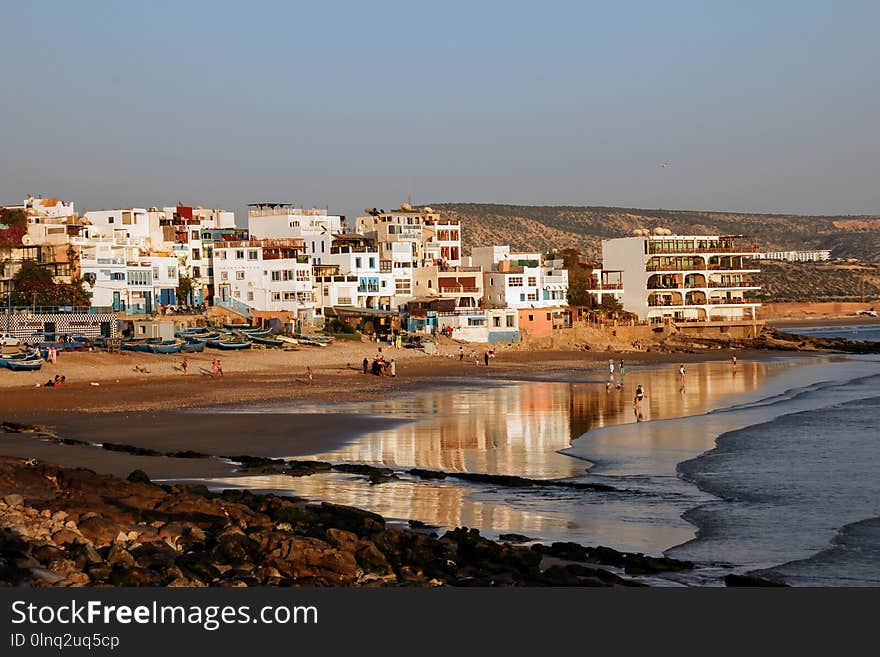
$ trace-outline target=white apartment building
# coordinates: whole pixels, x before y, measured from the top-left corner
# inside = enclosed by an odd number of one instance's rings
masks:
[[[485,303],[487,308],[514,308],[519,309],[567,306],[568,274],[561,259],[545,260],[541,253],[511,253],[509,246],[474,247],[469,261],[482,269],[485,289]]]
[[[288,203],[272,203],[265,202],[248,205],[248,228],[251,239],[302,239],[307,253],[310,257],[313,264],[326,264],[334,235],[346,233],[345,217],[341,215],[330,215],[326,209],[313,208],[309,209],[297,208]]]
[[[455,309],[477,309],[482,308],[483,293],[483,276],[480,267],[470,266],[435,266],[418,267],[414,271],[414,297],[419,299],[436,298],[453,300]]]
[[[271,312],[288,313],[301,321],[311,321],[314,315],[312,268],[303,239],[264,239],[258,240],[216,242],[213,251],[214,275],[216,290],[214,301],[216,305],[226,306],[246,316],[250,316],[255,312]]]
[[[391,261],[381,259],[379,249],[375,241],[361,235],[354,234],[350,235],[336,235],[331,243],[330,252],[326,257],[326,263],[338,266],[340,274],[356,277],[358,283],[353,301],[356,307],[384,310],[390,310],[394,288]]]
[[[753,276],[760,271],[751,263],[758,253],[754,240],[746,236],[711,236],[644,235],[602,241],[604,268],[622,271],[623,291],[621,298],[624,309],[637,314],[640,319],[658,322],[668,319],[684,322],[730,322],[755,321],[756,308],[761,305],[749,297],[760,288]]]
[[[826,261],[830,259],[831,250],[809,250],[799,251],[774,251],[757,254],[757,259],[777,260],[791,262],[813,262]]]
[[[150,217],[148,211],[143,208],[119,209],[91,211],[85,213],[83,222],[87,227],[86,237],[128,239],[142,239],[147,240],[151,237]]]
[[[398,242],[412,243],[412,258],[415,266],[439,265],[456,266],[462,264],[460,221],[443,218],[430,207],[414,208],[408,204],[402,204],[399,209],[387,212],[383,209],[368,209],[367,215],[356,218],[356,231],[378,241],[383,259],[391,259],[392,244]]]

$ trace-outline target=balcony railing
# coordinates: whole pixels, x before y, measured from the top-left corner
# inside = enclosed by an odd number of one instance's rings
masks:
[[[377,293],[380,291],[378,286],[363,286],[359,285],[357,289],[359,293]]]
[[[444,286],[439,288],[441,293],[451,293],[455,294],[464,293],[471,293],[480,292],[479,288],[475,287],[457,286]]]
[[[756,240],[737,239],[724,239],[716,241],[700,240],[648,240],[648,255],[660,254],[699,253],[751,253],[758,252],[758,245]]]

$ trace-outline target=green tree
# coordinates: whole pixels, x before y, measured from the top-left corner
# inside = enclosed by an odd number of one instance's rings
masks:
[[[50,270],[33,261],[24,261],[19,271],[13,278],[13,286],[12,301],[13,305],[30,306],[86,306],[91,305],[89,295],[83,287],[82,282],[78,280],[68,284],[56,283]]]
[[[191,295],[194,287],[192,279],[188,276],[184,275],[180,275],[176,292],[178,304],[187,305],[189,304]]]
[[[583,264],[581,252],[576,249],[571,248],[560,251],[566,269],[568,273],[568,305],[586,307],[592,305],[592,298],[588,293],[592,283],[592,268]]]

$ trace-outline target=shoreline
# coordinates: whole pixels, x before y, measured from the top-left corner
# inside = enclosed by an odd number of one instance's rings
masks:
[[[165,452],[193,451],[216,457],[242,454],[256,457],[305,456],[326,452],[365,433],[389,428],[407,420],[393,417],[371,417],[342,410],[343,406],[381,401],[391,396],[401,400],[436,391],[449,391],[461,386],[510,385],[520,382],[582,382],[585,375],[603,386],[607,359],[625,357],[631,372],[676,363],[725,361],[733,351],[711,351],[697,354],[651,353],[638,356],[595,352],[544,353],[537,373],[532,353],[527,359],[499,356],[488,368],[445,358],[399,364],[397,379],[364,375],[359,371],[334,368],[316,369],[312,386],[277,374],[232,373],[214,381],[204,397],[193,394],[202,387],[196,376],[124,381],[111,387],[95,387],[77,382],[61,388],[23,388],[3,391],[0,421],[45,426],[62,438],[93,443],[116,443]],[[141,456],[84,445],[52,443],[23,433],[0,433],[0,455],[38,459],[68,467],[87,467],[96,471],[123,477],[136,468],[158,479],[210,478],[230,475],[234,467],[218,459]],[[792,357],[792,352],[736,351],[740,360],[763,360]],[[289,403],[287,412],[248,412],[254,408]],[[106,391],[112,389],[113,405],[107,404]],[[244,383],[247,395],[240,393]]]

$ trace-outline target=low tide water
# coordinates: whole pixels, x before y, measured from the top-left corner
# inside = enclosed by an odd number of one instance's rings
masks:
[[[870,500],[880,500],[876,467],[869,427],[877,424],[871,409],[880,363],[870,358],[795,358],[737,363],[713,362],[689,365],[683,390],[675,365],[628,370],[621,389],[606,390],[605,380],[530,382],[488,386],[464,382],[449,389],[332,409],[409,420],[390,429],[366,433],[337,449],[309,457],[320,460],[387,466],[399,472],[400,480],[371,486],[360,477],[335,472],[308,477],[252,476],[212,480],[211,485],[278,492],[366,508],[400,523],[412,519],[440,527],[471,526],[491,537],[515,531],[541,541],[567,540],[697,560],[703,567],[687,583],[715,583],[722,572],[775,568],[774,575],[807,583],[806,570],[817,571],[817,563],[827,564],[821,582],[868,583],[864,559],[855,559],[840,546],[878,533]],[[482,472],[601,483],[615,487],[613,492],[480,485],[451,479],[424,481],[405,473],[412,467],[458,472]],[[647,422],[633,422],[631,396],[638,383],[647,388]],[[844,426],[840,414],[864,418],[863,431],[850,427],[847,441],[834,440],[834,426]],[[295,437],[296,413],[319,410],[272,406],[273,412],[290,412],[292,441]],[[835,493],[820,504],[820,489]],[[850,503],[856,487],[863,504]],[[756,491],[754,501],[741,491]],[[841,564],[853,563],[848,575]]]

